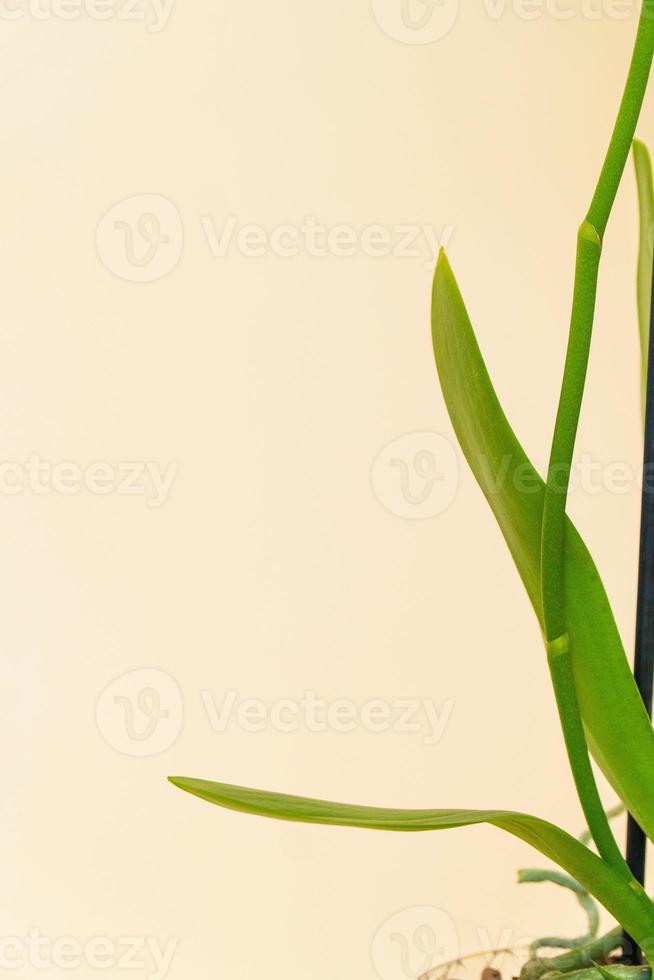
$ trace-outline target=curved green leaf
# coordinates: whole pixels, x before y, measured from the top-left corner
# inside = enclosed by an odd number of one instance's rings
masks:
[[[539,573],[544,484],[519,443],[504,414],[485,367],[461,294],[445,254],[441,252],[436,268],[433,291],[432,330],[437,369],[450,418],[464,454],[500,526],[542,628],[542,608]],[[654,838],[654,731],[634,681],[601,579],[585,545],[572,523],[567,519],[565,542],[565,609],[579,703],[591,750],[611,783],[650,838]]]
[[[625,813],[625,804],[621,802],[606,810],[605,813],[608,821],[610,822],[621,816]],[[589,845],[592,843],[592,836],[588,828],[585,828],[578,838],[583,843]]]
[[[485,823],[495,826],[521,839],[564,868],[605,906],[638,941],[654,936],[654,908],[644,893],[629,885],[603,861],[573,837],[554,825],[532,816],[510,811],[492,810],[402,810],[343,804],[273,793],[185,777],[170,777],[170,783],[204,800],[232,810],[289,821],[390,831],[413,832],[449,829]]]
[[[640,140],[633,140],[633,154],[637,183],[640,221],[637,281],[637,297],[641,358],[641,386],[642,410],[644,416],[646,387],[652,280],[652,258],[654,223],[654,182],[651,158],[647,147]]]
[[[543,974],[543,980],[558,980],[564,976],[568,980],[651,980],[651,969],[646,966],[633,966],[622,964],[610,964],[606,966],[599,965],[564,974],[553,971]]]

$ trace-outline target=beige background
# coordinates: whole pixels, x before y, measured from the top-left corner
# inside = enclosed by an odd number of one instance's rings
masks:
[[[400,460],[411,466],[421,445],[401,440],[372,468],[385,446],[410,433],[452,434],[435,378],[427,322],[432,256],[425,243],[413,257],[331,254],[251,257],[233,245],[223,257],[213,255],[206,228],[221,230],[228,216],[267,229],[315,220],[357,230],[427,224],[444,236],[499,393],[520,437],[541,467],[546,457],[565,344],[575,237],[606,145],[635,29],[634,8],[564,6],[572,17],[479,3],[463,5],[448,33],[428,44],[402,43],[398,2],[277,0],[273,3],[177,2],[158,31],[152,6],[87,8],[44,6],[3,5],[1,147],[0,458],[19,467],[34,453],[49,467],[68,460],[85,473],[93,462],[177,464],[174,486],[162,507],[150,506],[145,494],[43,491],[0,493],[3,676],[0,930],[23,978],[45,974],[25,951],[30,929],[48,941],[47,976],[156,977],[142,950],[132,971],[109,954],[104,971],[78,959],[55,963],[52,941],[140,938],[176,944],[168,978],[401,979],[419,972],[420,925],[433,923],[449,953],[454,925],[462,950],[583,927],[572,899],[547,887],[516,887],[516,868],[541,863],[527,848],[487,828],[405,838],[271,823],[216,810],[174,790],[164,779],[178,773],[380,805],[515,807],[579,828],[536,625],[496,527],[464,466],[450,507],[419,521],[399,488]],[[600,461],[639,464],[639,435],[634,277],[636,246],[635,190],[629,169],[607,238],[589,392],[578,449]],[[424,732],[372,731],[247,731],[233,720],[222,733],[213,729],[202,697],[298,701],[307,690],[326,700],[425,699],[452,711],[440,741],[425,745]],[[571,504],[600,564],[628,645],[633,633],[638,491],[576,493]],[[146,676],[169,714],[149,741],[126,737],[126,700],[137,696]],[[168,239],[150,266],[145,241],[135,238],[140,266],[127,261],[127,225],[151,211]],[[427,32],[455,13],[451,0],[428,20]],[[431,488],[449,494],[453,472],[445,455],[446,481]],[[650,101],[640,133],[654,139]],[[399,959],[403,941],[413,957],[407,971]],[[146,732],[149,718],[136,711],[137,731]],[[403,41],[430,40],[415,27]]]

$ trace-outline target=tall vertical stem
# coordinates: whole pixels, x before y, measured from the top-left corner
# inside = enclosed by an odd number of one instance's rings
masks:
[[[630,150],[647,85],[654,51],[654,0],[643,0],[635,45],[623,96],[607,153],[590,207],[578,233],[573,303],[567,353],[547,476],[542,531],[541,578],[546,643],[551,674],[569,758],[578,794],[590,830],[601,856],[623,876],[628,877],[630,873],[613,836],[600,799],[591,765],[577,698],[572,665],[573,652],[566,626],[564,580],[565,518],[571,468],[584,389],[591,341],[602,240]]]

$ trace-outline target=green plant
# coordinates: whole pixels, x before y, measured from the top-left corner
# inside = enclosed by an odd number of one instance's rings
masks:
[[[571,943],[576,948],[549,961],[534,959],[524,973],[532,980],[546,971],[568,972],[591,966],[620,944],[620,929],[598,939],[590,895],[600,902],[654,963],[654,904],[629,869],[616,842],[598,792],[590,759],[591,752],[627,809],[650,838],[654,841],[654,730],[635,683],[602,582],[586,546],[566,514],[570,472],[587,371],[603,237],[632,144],[637,174],[641,220],[638,299],[644,385],[650,312],[651,264],[650,230],[654,219],[654,195],[649,154],[634,136],[649,76],[654,48],[654,0],[643,0],[632,60],[610,144],[588,212],[578,230],[574,293],[566,361],[546,480],[541,479],[513,433],[491,383],[458,285],[444,252],[439,257],[433,282],[432,331],[437,370],[453,427],[468,462],[497,519],[540,624],[571,771],[595,850],[551,823],[526,814],[494,810],[397,810],[334,803],[173,776],[174,785],[207,801],[239,811],[286,820],[394,831],[426,831],[489,823],[524,840],[568,873],[557,880],[574,891],[591,917],[588,934]],[[516,488],[527,483],[531,492],[522,494]],[[543,872],[531,872],[531,879],[543,880]],[[556,873],[547,872],[544,879],[556,881]],[[612,976],[600,967],[599,976]]]

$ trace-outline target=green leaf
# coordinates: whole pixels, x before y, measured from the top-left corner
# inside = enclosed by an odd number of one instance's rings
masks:
[[[633,140],[633,153],[637,184],[640,222],[637,282],[637,297],[641,358],[641,392],[643,417],[645,408],[645,393],[647,374],[648,348],[651,300],[654,220],[654,183],[651,158],[647,147],[640,140]]]
[[[599,964],[592,967],[564,974],[554,971],[542,974],[543,980],[554,980],[565,976],[566,980],[651,980],[651,970],[645,966],[633,966],[621,964],[612,964],[605,967]]]
[[[485,823],[493,825],[521,839],[564,868],[605,906],[638,941],[654,935],[654,909],[644,893],[634,889],[594,853],[560,828],[536,817],[510,811],[492,810],[401,810],[342,804],[294,796],[278,794],[192,778],[170,777],[170,783],[204,800],[232,810],[288,821],[389,831],[415,832],[455,828]]]
[[[621,816],[625,813],[625,807],[623,803],[619,803],[605,811],[607,819],[610,822]],[[578,838],[583,844],[591,844],[592,840],[592,836],[588,828],[585,828]]]
[[[539,575],[544,484],[519,443],[504,414],[485,367],[461,294],[445,254],[441,252],[434,277],[432,327],[437,368],[448,411],[464,454],[500,526],[542,628],[542,606]],[[565,612],[573,659],[573,667],[579,703],[591,750],[610,782],[651,839],[654,835],[654,731],[634,681],[602,582],[588,550],[571,522],[567,520],[565,538]]]

